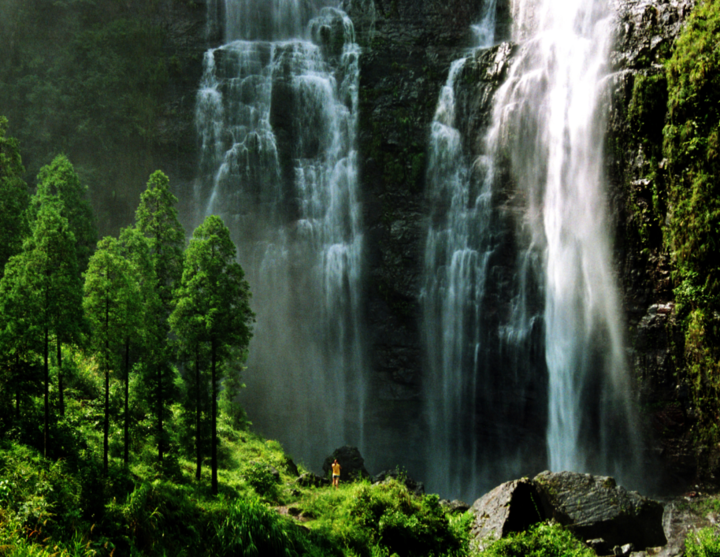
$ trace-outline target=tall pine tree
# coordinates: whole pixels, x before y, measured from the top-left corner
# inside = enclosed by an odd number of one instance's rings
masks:
[[[176,306],[170,320],[174,330],[189,343],[205,342],[209,350],[211,378],[211,443],[212,493],[218,493],[217,468],[217,411],[218,389],[225,363],[235,350],[247,348],[251,338],[254,315],[249,306],[250,291],[241,266],[236,260],[236,248],[230,237],[229,231],[219,216],[209,216],[195,231],[186,252],[182,281],[176,292]]]
[[[109,403],[110,383],[110,371],[118,370],[123,355],[128,358],[129,339],[136,334],[141,325],[141,303],[139,283],[131,263],[125,257],[120,243],[112,237],[106,237],[99,242],[97,250],[90,259],[85,276],[83,308],[92,327],[94,352],[98,355],[104,374],[104,392],[103,463],[105,474],[108,470],[109,429],[110,415]]]
[[[150,176],[146,190],[142,195],[136,214],[136,229],[147,238],[151,262],[154,273],[153,282],[159,301],[153,315],[147,315],[146,346],[146,357],[152,372],[147,378],[156,413],[157,427],[158,459],[162,462],[165,448],[164,417],[168,413],[169,399],[168,392],[172,385],[172,378],[170,366],[172,354],[168,340],[169,326],[167,320],[171,312],[173,290],[181,277],[182,271],[185,236],[175,206],[177,199],[170,191],[168,178],[163,172],[157,171]]]

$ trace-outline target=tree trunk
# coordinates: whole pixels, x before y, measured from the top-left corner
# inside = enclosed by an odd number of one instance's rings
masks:
[[[44,333],[44,418],[43,441],[43,456],[47,459],[48,451],[49,419],[49,329],[46,325]]]
[[[127,469],[129,462],[129,380],[130,366],[129,362],[130,356],[130,339],[126,337],[125,350],[125,382],[124,405],[124,464]]]
[[[62,351],[61,347],[62,345],[58,334],[57,341],[57,350],[58,372],[59,403],[60,415],[64,417],[65,413],[64,404],[63,383],[62,362]]]
[[[158,363],[157,371],[158,373],[158,423],[158,454],[159,462],[163,462],[163,394],[162,375],[163,377],[162,368],[162,364]]]
[[[108,472],[109,432],[109,300],[106,296],[106,325],[105,354],[105,389],[104,412],[104,427],[103,456],[103,469],[106,476]]]
[[[211,450],[211,462],[212,470],[211,491],[215,496],[218,492],[217,468],[218,466],[217,457],[217,394],[216,375],[216,342],[214,338],[211,342],[211,358],[212,380],[212,403],[211,414],[212,428],[211,441],[212,445]]]
[[[196,462],[196,478],[199,482],[201,476],[202,459],[201,454],[201,401],[199,359],[199,344],[197,344],[195,348],[195,364],[196,386]]]
[[[20,368],[20,356],[19,351],[16,354],[16,365],[15,374],[17,378],[16,383],[16,410],[16,419],[19,423],[20,417],[20,405],[21,387],[22,383],[19,377],[22,377],[22,372]]]

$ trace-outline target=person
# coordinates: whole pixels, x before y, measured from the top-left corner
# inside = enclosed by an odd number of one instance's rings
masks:
[[[336,458],[331,466],[332,468],[332,485],[337,489],[339,482],[341,467]]]

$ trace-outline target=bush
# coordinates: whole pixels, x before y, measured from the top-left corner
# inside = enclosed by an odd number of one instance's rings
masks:
[[[301,554],[304,543],[296,526],[291,522],[272,510],[255,498],[239,499],[232,504],[225,519],[216,530],[217,554],[223,557],[294,557]]]
[[[478,554],[487,557],[556,557],[560,556],[569,557],[595,557],[595,553],[572,535],[569,531],[557,524],[545,523],[540,523],[533,526],[527,531],[513,534],[492,543],[485,551]]]
[[[686,550],[685,557],[720,557],[720,537],[717,530],[713,528],[705,528],[698,531],[694,531],[688,532],[685,540]]]

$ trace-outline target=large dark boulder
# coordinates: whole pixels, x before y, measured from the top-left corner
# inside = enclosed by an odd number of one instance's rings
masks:
[[[534,478],[533,483],[537,491],[542,514],[568,527],[582,540],[602,539],[611,547],[624,545],[630,543],[637,549],[662,546],[666,544],[666,539],[663,529],[663,504],[645,497],[636,492],[629,492],[617,485],[613,478],[572,472],[552,473],[546,470]]]
[[[370,478],[369,472],[365,469],[364,460],[359,451],[356,447],[344,446],[334,450],[332,454],[325,459],[323,466],[323,470],[326,475],[330,473],[332,463],[336,458],[341,466],[341,473],[340,477],[341,481],[351,481],[361,479]]]
[[[545,517],[541,513],[538,503],[538,495],[534,483],[526,479],[522,479],[503,483],[476,501],[471,507],[471,511],[475,517],[471,532],[474,547],[482,551],[487,543],[501,538],[512,532],[523,531],[533,524],[542,521]]]

